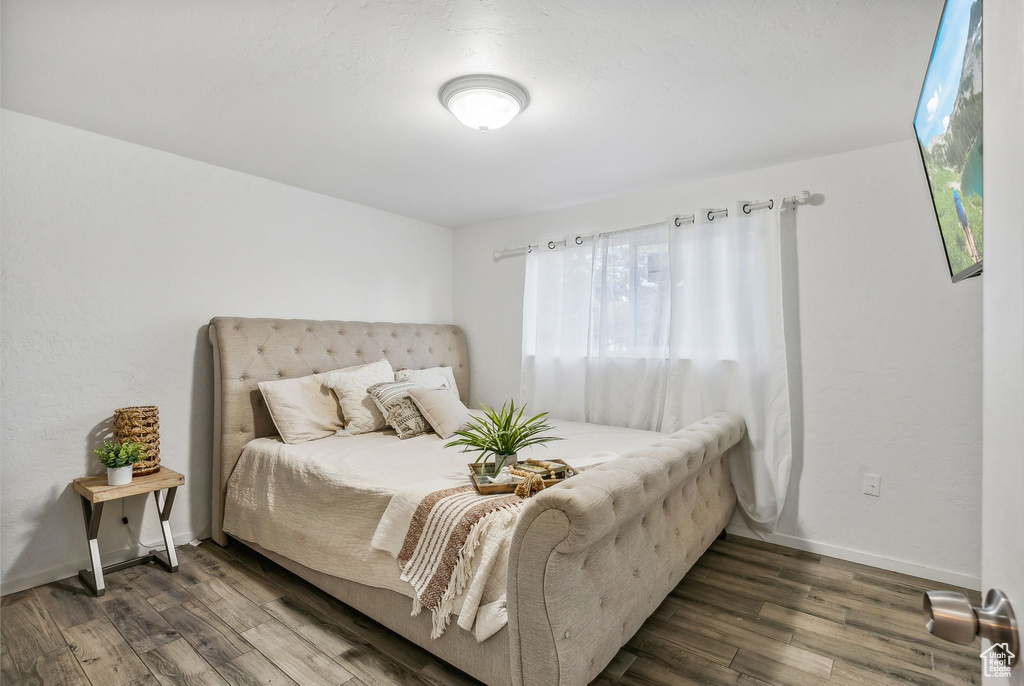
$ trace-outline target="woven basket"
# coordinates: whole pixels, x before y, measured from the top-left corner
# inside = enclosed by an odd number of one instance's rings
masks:
[[[154,406],[137,406],[117,409],[114,414],[114,438],[116,442],[122,443],[128,441],[141,442],[146,448],[147,458],[134,464],[132,472],[135,477],[154,473],[160,470],[159,445],[159,429],[158,408]]]

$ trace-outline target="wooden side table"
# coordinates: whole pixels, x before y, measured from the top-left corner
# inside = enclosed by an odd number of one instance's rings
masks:
[[[79,576],[85,586],[99,597],[105,593],[104,574],[151,561],[157,562],[169,572],[177,572],[178,566],[169,520],[176,489],[184,484],[184,475],[162,466],[159,471],[153,474],[133,478],[130,484],[119,486],[109,486],[105,474],[75,479],[71,485],[81,497],[85,527],[88,543],[91,570],[80,570]],[[151,492],[154,494],[159,515],[167,559],[163,559],[155,552],[136,558],[104,567],[101,562],[97,538],[104,504],[109,501]]]

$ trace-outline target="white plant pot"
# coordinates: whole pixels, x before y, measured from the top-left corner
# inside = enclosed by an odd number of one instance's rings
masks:
[[[120,468],[107,468],[107,477],[108,485],[113,486],[119,486],[131,483],[133,467],[131,464]]]
[[[496,475],[492,473],[494,468],[504,457],[505,461],[502,469],[506,469],[517,465],[517,454],[503,456],[494,456],[488,461],[483,464],[482,470],[479,479],[480,483],[514,483],[515,477],[505,479],[501,479]],[[487,473],[489,469],[491,473]]]

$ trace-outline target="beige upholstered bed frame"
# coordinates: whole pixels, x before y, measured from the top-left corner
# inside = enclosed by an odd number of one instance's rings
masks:
[[[251,543],[244,542],[332,595],[489,685],[545,686],[586,684],[601,671],[655,609],[728,523],[736,502],[728,470],[727,451],[743,438],[744,422],[733,414],[720,413],[579,475],[562,486],[540,492],[524,506],[510,547],[507,596],[509,625],[480,645],[470,633],[453,626],[439,639],[431,640],[429,612],[411,618],[409,597],[320,573]],[[222,528],[226,484],[246,442],[276,432],[257,386],[260,381],[301,376],[388,358],[396,369],[452,366],[464,402],[468,391],[469,369],[465,339],[458,326],[236,318],[213,318],[208,332],[214,351],[214,432],[212,526],[214,540],[223,545],[228,539]]]

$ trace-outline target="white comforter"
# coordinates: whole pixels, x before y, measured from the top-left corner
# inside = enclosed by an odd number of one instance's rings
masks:
[[[412,586],[401,580],[399,566],[389,553],[370,547],[378,525],[395,491],[429,479],[444,488],[469,484],[467,464],[473,456],[452,448],[444,449],[444,441],[432,433],[401,441],[391,430],[383,432],[321,439],[298,445],[285,445],[278,437],[257,439],[247,444],[229,480],[225,509],[224,530],[237,538],[254,543],[317,571],[371,586],[392,590],[414,598]],[[567,439],[519,457],[561,458],[578,467],[609,460],[617,454],[650,443],[659,435],[644,431],[553,420],[554,435]],[[491,613],[477,637],[493,634],[495,622],[502,622],[504,605],[506,564],[486,564],[487,579],[476,580],[473,587],[485,589],[483,597],[473,599],[473,607],[488,607]],[[459,625],[467,629],[474,624],[473,617],[460,617]],[[452,613],[460,615],[464,598],[459,599]]]

